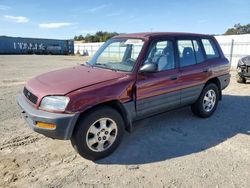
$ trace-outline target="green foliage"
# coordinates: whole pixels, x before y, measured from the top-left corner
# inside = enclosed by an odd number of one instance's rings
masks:
[[[75,36],[74,39],[76,41],[93,42],[104,42],[116,35],[118,35],[118,33],[116,32],[107,32],[99,31],[97,32],[93,35],[88,34],[84,37],[83,35]]]
[[[84,40],[84,37],[81,35],[77,36],[75,36],[74,39],[75,40],[79,41]]]
[[[237,24],[235,24],[233,28],[229,28],[225,33],[225,35],[230,35],[245,34],[250,34],[250,24],[242,25],[239,23]]]

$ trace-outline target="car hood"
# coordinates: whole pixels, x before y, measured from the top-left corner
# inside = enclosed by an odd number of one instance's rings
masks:
[[[241,60],[245,65],[250,66],[250,56],[246,56],[246,57],[241,58]]]
[[[26,88],[38,97],[42,97],[48,95],[65,95],[70,92],[81,88],[108,81],[126,76],[126,73],[117,72],[105,69],[95,68],[80,65],[75,67],[58,70],[43,74],[36,77],[28,81],[26,85]]]

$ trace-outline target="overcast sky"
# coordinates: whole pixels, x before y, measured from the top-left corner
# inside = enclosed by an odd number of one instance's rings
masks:
[[[167,31],[190,32],[210,34],[221,34],[225,32],[227,28],[231,27],[237,23],[245,24],[250,23],[250,0],[211,0],[207,1],[195,0],[175,0],[171,1],[163,0],[105,0],[51,0],[43,0],[39,1],[23,0],[0,0],[0,35],[27,37],[52,38],[63,39],[73,38],[75,35],[93,33],[100,30],[104,31],[125,33],[151,31]]]

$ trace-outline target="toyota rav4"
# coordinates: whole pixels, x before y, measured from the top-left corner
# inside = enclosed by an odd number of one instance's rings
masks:
[[[209,35],[182,33],[165,33],[144,33],[117,35],[103,44],[89,62],[70,68],[50,72],[36,77],[28,81],[21,94],[17,97],[17,101],[22,110],[23,116],[34,131],[55,139],[70,139],[73,146],[82,157],[92,160],[96,160],[107,156],[115,150],[120,143],[125,130],[131,131],[134,121],[170,110],[189,105],[193,113],[202,118],[209,118],[215,111],[219,101],[222,97],[222,90],[228,86],[230,79],[230,65],[214,37]]]

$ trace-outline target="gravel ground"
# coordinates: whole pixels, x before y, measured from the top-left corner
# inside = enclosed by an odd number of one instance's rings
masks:
[[[82,57],[66,56],[0,56],[0,187],[151,187],[223,187],[227,188],[234,187],[250,187],[250,88],[250,84],[236,84],[234,71],[232,71],[232,79],[228,88],[223,91],[223,99],[219,104],[218,109],[210,119],[201,119],[193,116],[188,107],[158,115],[135,123],[135,127],[132,133],[126,133],[120,146],[111,156],[96,162],[85,160],[76,154],[69,141],[52,140],[30,130],[22,118],[15,100],[16,95],[22,90],[25,81],[36,75],[52,70],[70,66],[84,62]]]

